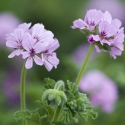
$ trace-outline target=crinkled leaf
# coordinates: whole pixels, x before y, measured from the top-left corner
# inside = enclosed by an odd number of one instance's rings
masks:
[[[62,112],[58,119],[60,121],[64,122],[65,123],[69,122],[73,122],[77,123],[78,121],[78,120],[75,116],[76,112],[75,114],[73,111],[66,107],[64,107]]]
[[[68,83],[66,83],[68,87],[69,92],[73,94],[71,95],[77,96],[79,92],[78,87],[73,83],[69,81],[66,82]]]
[[[53,89],[55,85],[56,82],[52,79],[48,78],[45,78],[44,80],[45,84],[44,88],[45,86],[45,89]]]
[[[40,125],[55,125],[53,124],[52,123],[47,115],[43,115],[45,116],[40,117],[39,121],[40,123]]]
[[[92,109],[90,110],[84,110],[86,111],[78,114],[85,119],[87,122],[88,116],[90,116],[94,119],[96,119],[98,115],[98,113],[93,111]]]
[[[14,117],[16,121],[23,120],[25,120],[30,119],[30,118],[32,114],[29,110],[19,110],[21,111],[17,111],[14,113]]]
[[[75,115],[77,113],[80,115],[86,120],[88,119],[88,116],[92,116],[92,118],[96,118],[97,117],[97,113],[93,111],[93,108],[89,100],[86,95],[87,94],[84,94],[80,92],[79,91],[77,86],[71,82],[67,81],[68,89],[69,89],[68,91],[70,94],[69,93],[68,97],[67,105],[64,105],[71,110],[70,111],[72,111],[72,115],[74,114]],[[68,118],[70,116],[71,116],[71,113],[69,112],[70,115],[68,115],[69,116],[65,118]]]
[[[46,111],[47,109],[50,117],[51,118],[52,118],[54,113],[53,108],[48,105],[45,105],[47,104],[39,100],[35,101],[41,105],[41,106],[46,108]]]
[[[21,110],[14,113],[14,116],[17,121],[20,120],[28,120],[33,121],[40,124],[41,125],[55,125],[53,124],[52,124],[50,118],[48,114],[48,111],[43,107],[40,108],[33,111],[25,110]]]

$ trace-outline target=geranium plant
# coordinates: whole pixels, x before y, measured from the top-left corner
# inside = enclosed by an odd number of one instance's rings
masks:
[[[87,38],[90,45],[86,58],[80,71],[77,77],[76,81],[70,82],[69,80],[65,81],[61,80],[55,81],[49,78],[45,78],[44,81],[45,85],[40,100],[35,100],[41,107],[31,110],[31,111],[26,108],[25,95],[25,82],[26,70],[27,70],[33,67],[33,62],[40,66],[45,66],[48,71],[51,71],[53,67],[56,68],[59,63],[59,60],[56,55],[55,51],[59,46],[58,39],[54,38],[54,34],[50,31],[45,29],[43,24],[36,24],[31,27],[31,23],[24,23],[18,26],[13,32],[14,33],[7,34],[6,42],[6,46],[14,49],[14,51],[7,57],[11,58],[21,55],[24,60],[24,65],[22,69],[21,78],[21,86],[20,90],[21,102],[21,110],[14,113],[14,116],[17,121],[22,119],[23,125],[27,125],[29,120],[33,121],[37,124],[42,125],[65,125],[70,122],[78,122],[76,115],[80,115],[82,117],[87,121],[89,115],[94,119],[97,117],[97,113],[93,111],[93,108],[89,100],[85,94],[80,92],[78,88],[79,84],[88,61],[91,54],[94,46],[98,53],[102,51],[107,52],[115,59],[116,57],[121,55],[124,48],[123,44],[124,40],[124,28],[121,28],[121,21],[117,19],[112,19],[111,14],[107,11],[103,13],[103,12],[99,10],[94,9],[89,11],[88,10],[84,20],[80,19],[74,21],[72,28],[75,29],[77,28],[81,30]]]

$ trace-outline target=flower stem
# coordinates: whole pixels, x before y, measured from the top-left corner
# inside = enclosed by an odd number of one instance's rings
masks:
[[[56,121],[58,119],[61,108],[61,106],[58,106],[55,111],[53,118],[53,120],[51,121]]]
[[[94,46],[94,44],[90,44],[87,55],[86,56],[85,60],[79,73],[76,81],[76,85],[78,86],[82,77],[84,71],[90,57]]]
[[[26,71],[25,64],[22,69],[21,78],[21,110],[25,110],[26,109],[25,98],[25,81]],[[27,121],[25,120],[23,120],[23,125],[27,125]]]

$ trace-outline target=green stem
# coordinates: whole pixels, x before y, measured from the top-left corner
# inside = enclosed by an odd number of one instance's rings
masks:
[[[79,73],[76,81],[76,85],[78,86],[82,77],[84,71],[89,59],[93,49],[94,45],[95,44],[90,44],[88,52],[84,62],[81,69]]]
[[[25,64],[22,69],[21,78],[21,110],[25,110],[26,109],[25,98],[25,81],[26,71]],[[25,120],[23,120],[23,125],[27,125],[27,121]]]
[[[58,118],[61,110],[61,106],[58,106],[56,109],[55,113],[54,114],[53,120],[51,121],[57,121]]]

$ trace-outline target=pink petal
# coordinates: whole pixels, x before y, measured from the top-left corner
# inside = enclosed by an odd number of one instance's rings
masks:
[[[44,49],[45,51],[45,47],[44,44],[40,43],[42,42],[37,42],[33,47],[33,48],[35,51],[35,53],[39,53],[43,51]]]
[[[112,47],[110,53],[109,51],[111,57],[112,56],[115,60],[116,58],[116,56],[120,56],[122,53],[122,51],[114,47]]]
[[[111,24],[115,26],[115,27],[119,29],[121,26],[121,21],[117,19],[113,19],[115,20],[112,20]]]
[[[16,50],[12,52],[8,57],[9,58],[13,58],[16,54]]]
[[[7,41],[12,40],[12,41],[16,41],[16,40],[13,33],[5,35],[7,36],[6,39]]]
[[[35,63],[38,65],[43,65],[43,62],[41,58],[35,55],[34,58]]]
[[[22,41],[22,45],[25,50],[30,51],[32,48],[35,42],[35,41],[31,36],[29,33],[26,33],[24,36],[24,40]]]
[[[95,45],[95,48],[98,53],[102,52],[101,51],[97,45]]]
[[[108,22],[110,24],[112,20],[112,18],[111,14],[107,11],[105,11],[105,13],[103,15],[102,19],[100,20]]]
[[[115,48],[116,47],[122,51],[124,50],[124,44],[120,43],[114,43]]]
[[[77,19],[79,20],[75,20],[73,23],[73,26],[70,27],[73,29],[77,29],[75,28],[84,29],[87,24],[81,19]]]
[[[33,60],[30,56],[26,61],[25,67],[27,68],[25,69],[29,69],[32,68],[33,64]]]
[[[8,56],[8,58],[12,58],[17,55],[18,56],[21,54],[22,50],[18,49],[14,51]]]
[[[14,32],[14,36],[16,41],[20,43],[22,42],[24,35],[24,31],[21,29],[15,29]]]
[[[44,32],[44,25],[42,24],[38,24],[40,23],[36,24],[32,27],[32,37],[40,37],[43,32]]]
[[[56,53],[52,53],[52,55],[50,56],[48,56],[48,61],[56,68],[59,63],[59,59],[56,57]]]
[[[54,39],[54,41],[50,43],[50,44],[47,49],[48,49],[49,53],[52,53],[54,51],[60,46],[58,40],[56,39]]]
[[[44,64],[45,66],[48,71],[51,71],[53,67],[53,65],[46,60],[45,59]]]
[[[101,45],[103,45],[105,43],[110,46],[113,44],[114,44],[114,39],[108,39],[110,40],[105,39],[101,39],[103,40],[100,40]]]
[[[22,52],[21,55],[22,53],[22,58],[25,59],[28,57],[30,57],[30,53],[28,52]]]
[[[16,52],[17,50],[16,55],[19,56],[22,52],[24,50],[20,49],[17,49]]]
[[[112,25],[107,22],[101,22],[99,25],[99,33],[102,34],[100,33],[105,32],[106,33],[106,37],[110,37],[116,35],[117,31],[117,29]]]
[[[84,21],[89,25],[91,30],[95,28],[96,24],[97,26],[101,20],[101,19],[103,15],[103,14],[100,10],[92,9],[93,10],[89,10],[86,15],[85,18],[85,20]]]
[[[31,23],[22,23],[24,24],[20,24],[18,27],[18,29],[23,29],[24,32],[27,32],[29,29],[31,25]]]
[[[47,40],[51,40],[54,36],[54,34],[50,31],[44,31],[41,35],[40,37],[39,35],[39,41],[42,42],[46,42]]]
[[[6,46],[9,47],[15,48],[17,46],[17,42],[10,40],[9,39],[6,43]]]

